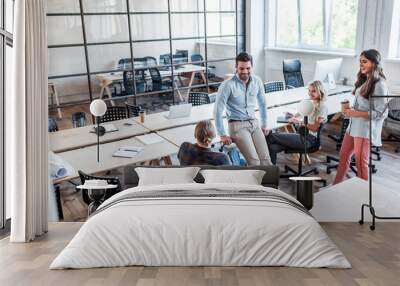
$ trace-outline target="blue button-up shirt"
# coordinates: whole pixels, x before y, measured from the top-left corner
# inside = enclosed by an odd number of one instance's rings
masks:
[[[223,136],[226,135],[223,123],[223,113],[226,107],[227,120],[244,120],[255,119],[255,113],[256,99],[258,103],[261,117],[261,127],[266,129],[267,123],[267,118],[265,96],[263,84],[259,78],[255,76],[251,76],[247,85],[247,87],[239,78],[236,73],[232,78],[222,83],[219,88],[214,108],[214,116],[216,124],[216,128],[219,136]]]

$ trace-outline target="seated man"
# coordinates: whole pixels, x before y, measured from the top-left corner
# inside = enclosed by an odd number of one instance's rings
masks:
[[[207,120],[208,121],[200,121],[196,126],[194,135],[196,139],[197,143],[194,144],[187,142],[182,143],[179,150],[178,154],[178,158],[182,166],[195,165],[231,165],[229,157],[224,153],[211,151],[210,145],[212,141],[216,136],[215,129],[211,121]]]

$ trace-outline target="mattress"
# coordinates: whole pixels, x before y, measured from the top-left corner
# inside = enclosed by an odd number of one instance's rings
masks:
[[[277,266],[350,268],[350,264],[341,252],[307,210],[295,199],[279,190],[262,186],[231,184],[202,184],[194,183],[156,186],[136,187],[121,192],[105,201],[81,228],[75,236],[50,265],[50,269],[110,267],[141,265],[148,266]]]

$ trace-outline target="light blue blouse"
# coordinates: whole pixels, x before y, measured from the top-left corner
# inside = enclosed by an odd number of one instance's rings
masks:
[[[360,95],[361,87],[357,88],[355,92],[355,98],[353,108],[358,111],[365,111],[370,112],[370,100],[372,100],[372,112],[370,116],[372,117],[372,145],[377,146],[382,146],[381,137],[382,126],[384,121],[387,116],[388,112],[387,107],[387,98],[375,98],[367,99]],[[351,117],[347,132],[353,137],[369,138],[369,119],[358,117]],[[385,79],[381,79],[380,81],[376,83],[374,92],[373,96],[388,96],[388,91]]]

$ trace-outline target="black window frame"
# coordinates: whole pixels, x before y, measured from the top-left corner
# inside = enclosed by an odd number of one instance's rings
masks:
[[[208,72],[209,63],[214,63],[226,61],[235,61],[234,57],[223,58],[214,60],[208,60],[207,49],[208,51],[208,39],[228,37],[235,37],[235,50],[236,54],[241,51],[245,51],[245,0],[234,0],[235,10],[227,11],[207,11],[206,0],[197,0],[203,1],[204,11],[171,11],[170,6],[171,0],[166,0],[168,4],[168,11],[158,12],[132,12],[130,8],[130,1],[126,0],[126,11],[122,12],[84,12],[83,0],[79,0],[79,13],[47,13],[47,17],[72,16],[80,16],[82,28],[83,43],[77,44],[48,45],[48,50],[52,49],[74,47],[83,47],[85,56],[86,72],[71,74],[56,75],[48,77],[49,81],[56,79],[87,76],[87,84],[89,96],[89,100],[84,100],[67,103],[61,103],[58,107],[54,106],[49,106],[49,110],[54,110],[59,107],[61,108],[83,104],[87,104],[94,100],[92,86],[92,77],[98,74],[110,72],[123,71],[118,69],[98,71],[91,71],[89,59],[89,54],[88,47],[91,46],[110,44],[129,44],[130,54],[131,59],[135,58],[133,47],[135,43],[165,41],[169,41],[169,53],[172,59],[173,49],[173,42],[177,40],[187,40],[204,39],[204,64],[206,72]],[[87,41],[84,16],[95,16],[97,15],[101,16],[106,15],[124,15],[128,17],[128,21],[129,41],[116,41],[91,43]],[[164,14],[168,15],[169,33],[169,37],[165,39],[137,40],[132,40],[132,36],[131,32],[132,26],[130,19],[131,15],[150,15],[153,14],[159,15]],[[171,32],[171,15],[176,14],[204,14],[204,37],[172,37]],[[235,34],[231,35],[207,36],[207,15],[212,13],[235,13]],[[135,103],[137,97],[160,93],[158,92],[152,92],[136,93],[136,79],[134,78],[133,84],[135,92],[131,95],[121,96],[117,98],[102,98],[106,101],[133,98]],[[206,74],[206,83],[194,86],[191,88],[205,88],[209,91],[209,87],[219,85],[217,82],[210,83]],[[177,88],[172,84],[171,92],[175,93],[175,91],[187,89],[189,87],[181,87]],[[135,74],[135,68],[132,64],[132,73]],[[174,78],[173,69],[171,68],[171,77]],[[180,65],[171,63],[169,66]],[[240,35],[238,31],[241,31]]]

